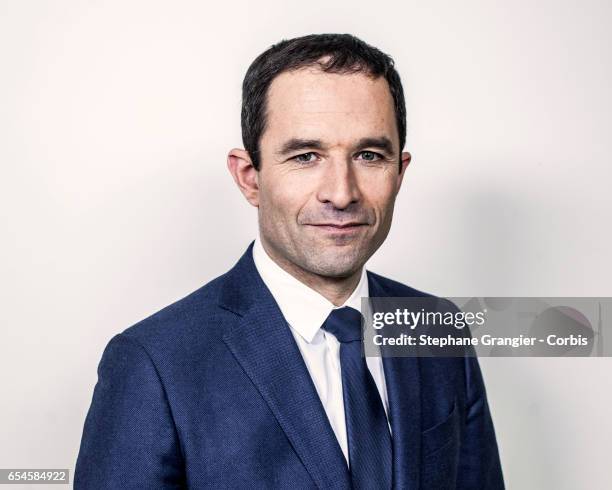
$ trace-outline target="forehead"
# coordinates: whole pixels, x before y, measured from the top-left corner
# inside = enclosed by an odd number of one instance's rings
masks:
[[[317,68],[309,67],[287,72],[283,72],[273,80],[269,88],[267,99],[267,117],[266,130],[262,136],[262,147],[265,140],[277,140],[289,138],[314,138],[336,143],[366,137],[386,135],[394,142],[398,141],[393,100],[385,77],[373,78],[363,73],[340,74],[324,72]]]

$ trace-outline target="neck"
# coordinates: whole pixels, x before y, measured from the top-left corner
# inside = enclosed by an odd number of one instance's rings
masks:
[[[348,276],[340,277],[333,277],[316,274],[306,270],[287,260],[274,252],[273,248],[268,246],[262,238],[261,243],[265,251],[274,262],[285,271],[307,286],[316,291],[336,306],[342,306],[351,295],[357,286],[361,277],[361,268]]]

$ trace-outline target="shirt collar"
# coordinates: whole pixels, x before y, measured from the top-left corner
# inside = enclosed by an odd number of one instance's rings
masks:
[[[285,318],[291,327],[310,344],[331,311],[337,307],[323,296],[294,277],[279,266],[265,251],[258,235],[253,248],[253,258],[256,267],[264,282],[272,294]],[[363,266],[359,283],[348,299],[341,307],[349,306],[361,312],[361,298],[370,296],[365,265]]]

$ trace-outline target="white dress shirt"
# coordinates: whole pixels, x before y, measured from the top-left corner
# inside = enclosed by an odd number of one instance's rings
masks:
[[[276,301],[289,326],[301,353],[336,437],[348,463],[348,447],[342,390],[341,368],[339,354],[340,344],[334,336],[320,328],[332,310],[337,307],[323,296],[288,273],[272,260],[263,247],[258,236],[253,248],[253,257],[257,270]],[[388,415],[388,402],[382,361],[382,357],[366,357],[366,363],[375,382],[384,405],[385,411]],[[342,306],[349,306],[361,312],[361,297],[369,297],[369,289],[365,266],[364,265],[359,283],[351,295]]]

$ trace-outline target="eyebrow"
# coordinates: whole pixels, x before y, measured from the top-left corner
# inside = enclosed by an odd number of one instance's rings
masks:
[[[385,136],[379,137],[368,137],[360,139],[355,147],[362,148],[375,148],[381,150],[385,152],[389,155],[393,155],[393,145],[390,139]]]
[[[317,149],[321,150],[325,148],[321,140],[309,139],[292,138],[284,143],[280,149],[280,150],[276,152],[277,155],[282,156],[298,151],[308,149]]]
[[[324,150],[325,146],[321,140],[315,139],[310,139],[292,138],[284,143],[276,154],[279,156],[283,156],[300,150],[313,149]],[[390,155],[393,155],[393,145],[390,139],[385,136],[381,136],[379,137],[369,137],[361,138],[355,145],[356,148],[363,148],[367,147],[371,148],[375,148],[383,151]]]

